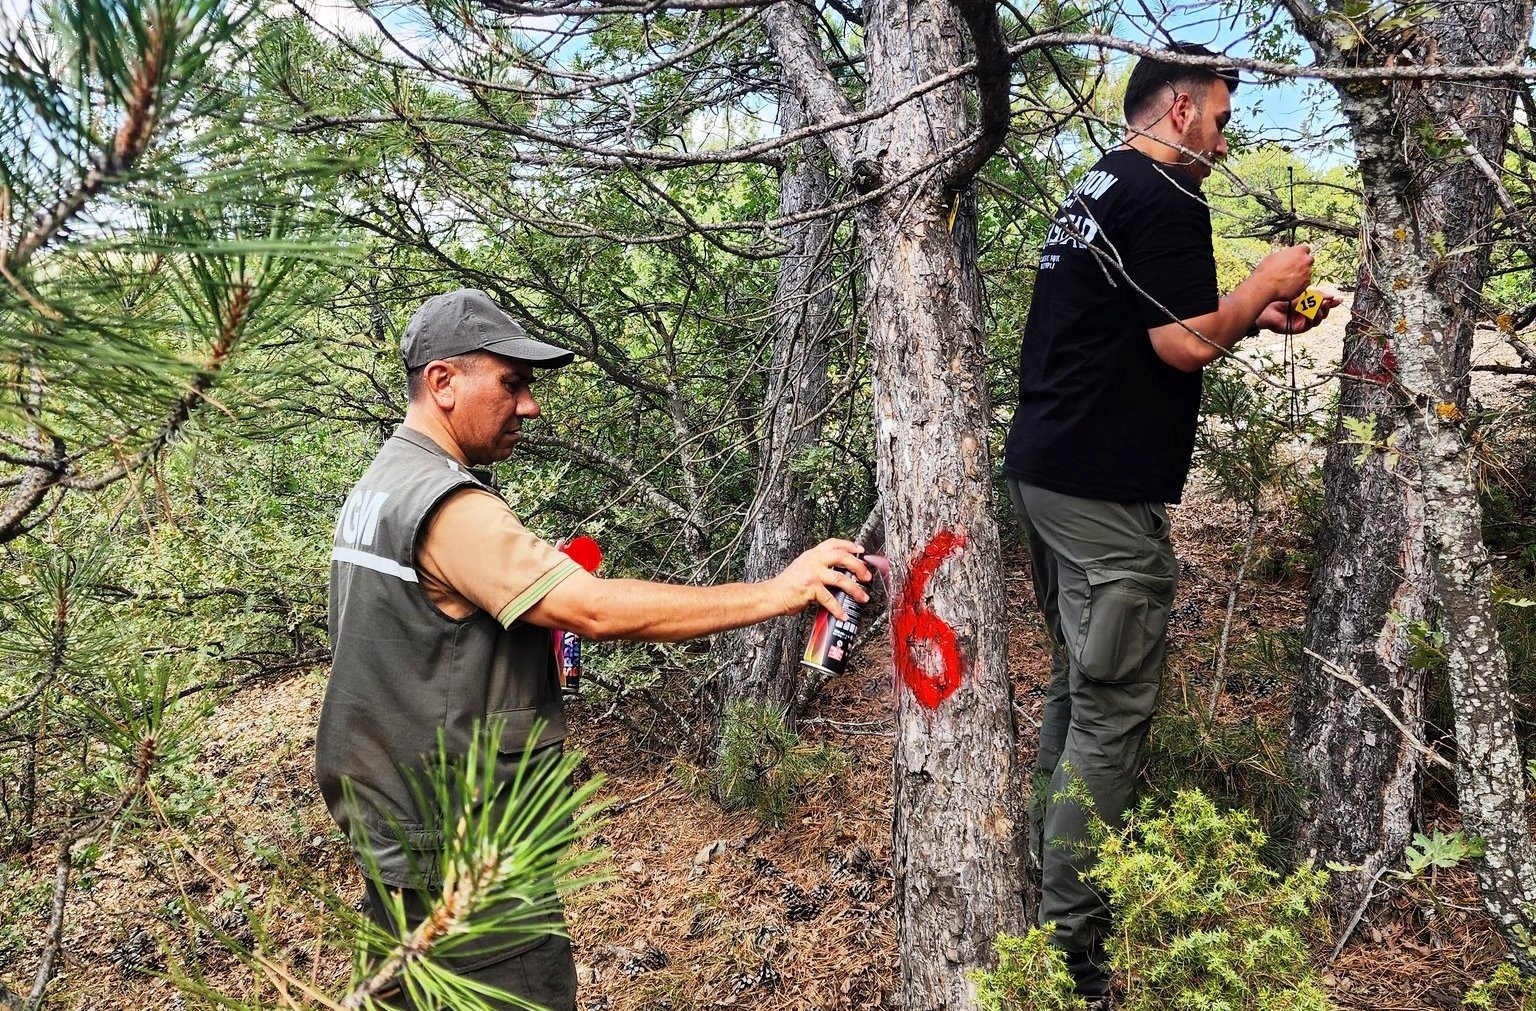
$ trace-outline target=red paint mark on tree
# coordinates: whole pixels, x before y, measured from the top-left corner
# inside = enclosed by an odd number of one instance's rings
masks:
[[[955,631],[934,613],[921,606],[927,581],[944,561],[966,543],[966,537],[953,531],[941,531],[912,562],[910,572],[899,596],[892,625],[894,662],[899,675],[921,705],[933,710],[958,688],[964,677],[964,659],[960,653]],[[932,671],[919,664],[913,652],[914,643],[931,643],[940,669]]]
[[[1368,370],[1358,365],[1348,365],[1341,371],[1345,377],[1360,379],[1383,386],[1391,386],[1398,378],[1398,360],[1392,348],[1382,343],[1381,368]]]

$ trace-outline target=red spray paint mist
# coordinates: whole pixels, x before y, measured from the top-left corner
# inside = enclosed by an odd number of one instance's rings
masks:
[[[833,589],[833,596],[848,617],[840,619],[824,607],[819,608],[801,663],[803,666],[834,676],[842,674],[846,669],[852,646],[861,626],[862,605],[843,589]],[[861,560],[881,574],[882,581],[888,583],[889,561],[883,554],[865,553],[860,555]],[[843,573],[849,570],[839,568]]]
[[[562,692],[568,695],[579,696],[581,692],[581,640],[575,633],[557,629],[553,634],[555,656]],[[591,537],[583,535],[559,546],[559,549],[589,573],[595,573],[602,561],[602,550]]]

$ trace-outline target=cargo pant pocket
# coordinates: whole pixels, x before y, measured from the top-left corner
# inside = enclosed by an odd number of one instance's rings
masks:
[[[1117,569],[1091,570],[1087,571],[1088,591],[1079,626],[1077,657],[1080,670],[1084,676],[1095,681],[1112,683],[1149,679],[1142,671],[1155,652],[1160,653],[1174,594],[1175,578]]]

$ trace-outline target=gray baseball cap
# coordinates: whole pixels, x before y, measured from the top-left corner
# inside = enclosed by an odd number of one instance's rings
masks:
[[[528,337],[523,327],[513,319],[482,290],[465,288],[431,297],[422,304],[413,315],[401,340],[401,352],[407,369],[417,368],[431,361],[482,350],[542,368],[557,368],[568,364],[575,358],[572,351]]]

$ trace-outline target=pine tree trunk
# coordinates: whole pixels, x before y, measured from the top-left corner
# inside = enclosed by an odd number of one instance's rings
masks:
[[[975,259],[975,216],[970,198],[946,196],[933,171],[916,176],[861,214],[860,233],[867,262],[870,345],[874,375],[877,481],[893,570],[892,637],[898,708],[894,779],[894,869],[904,1009],[971,1009],[975,996],[966,971],[991,964],[991,941],[1000,931],[1019,932],[1023,924],[1020,797],[1015,754],[1016,733],[1006,659],[1006,625],[997,528],[991,500],[985,346]],[[939,0],[879,0],[865,5],[869,106],[880,106],[911,86],[965,62],[954,8]],[[942,160],[967,134],[966,91],[958,84],[941,88],[869,126],[859,151],[891,182]]]
[[[825,217],[786,227],[781,239],[792,248],[780,261],[773,304],[771,361],[765,388],[758,488],[750,507],[745,579],[765,580],[781,570],[811,543],[814,506],[804,481],[791,472],[797,455],[817,444],[828,399],[828,329],[833,323],[834,296],[828,280],[833,224]],[[727,637],[720,677],[720,703],[717,742],[733,707],[744,704],[785,709],[791,722],[797,714],[790,710],[796,694],[798,664],[810,620],[809,614],[797,620],[766,622],[743,629]],[[786,164],[780,175],[779,215],[784,218],[827,206],[831,189],[820,143],[808,140],[785,151]],[[779,127],[785,133],[801,127],[804,119],[798,102],[787,94],[779,103]]]
[[[1408,624],[1429,617],[1430,577],[1421,493],[1402,467],[1388,471],[1382,453],[1356,465],[1359,447],[1348,441],[1342,418],[1375,418],[1382,433],[1402,428],[1410,414],[1400,392],[1381,382],[1394,358],[1376,322],[1382,318],[1383,300],[1368,271],[1362,271],[1345,343],[1342,387],[1339,413],[1324,466],[1324,521],[1320,563],[1314,576],[1304,640],[1309,650],[1359,679],[1375,696],[1389,703],[1407,726],[1418,727],[1422,716],[1423,671],[1411,665]],[[1360,905],[1380,868],[1396,863],[1420,818],[1419,754],[1368,699],[1331,675],[1326,665],[1307,655],[1293,698],[1291,760],[1298,770],[1306,806],[1297,826],[1297,851],[1301,857],[1360,869],[1333,873],[1332,897],[1341,914]]]
[[[1485,901],[1518,960],[1529,969],[1536,961],[1529,946],[1536,923],[1536,853],[1527,830],[1524,778],[1515,735],[1506,656],[1497,637],[1491,594],[1491,564],[1483,544],[1473,437],[1464,418],[1472,335],[1489,261],[1488,233],[1496,206],[1494,185],[1481,166],[1499,166],[1510,123],[1514,92],[1508,87],[1400,83],[1391,85],[1343,85],[1339,90],[1359,154],[1364,201],[1364,273],[1374,282],[1360,318],[1381,340],[1376,372],[1357,375],[1354,382],[1376,381],[1395,396],[1378,404],[1371,468],[1382,468],[1392,452],[1402,461],[1396,476],[1422,496],[1422,518],[1402,490],[1375,481],[1377,515],[1391,515],[1393,499],[1402,504],[1403,537],[1362,561],[1362,568],[1398,566],[1406,580],[1424,577],[1414,563],[1428,547],[1428,589],[1444,630],[1458,753],[1458,791],[1465,832],[1483,839],[1487,854],[1477,864]],[[1416,26],[1413,58],[1465,65],[1503,63],[1523,52],[1531,29],[1531,0],[1491,0],[1474,7],[1428,13]],[[1357,778],[1348,789],[1324,798],[1316,816],[1339,824],[1379,824],[1386,797],[1360,788]],[[1320,22],[1306,26],[1322,56],[1330,49]],[[1398,668],[1398,683],[1412,690],[1416,677]],[[1348,759],[1320,747],[1314,751],[1320,761]],[[1348,740],[1351,728],[1342,723],[1332,732],[1334,741]],[[1336,645],[1324,643],[1347,662],[1354,659]],[[1337,683],[1326,691],[1347,694]],[[1386,51],[1401,49],[1399,38]]]
[[[1023,931],[1022,812],[997,528],[992,507],[986,376],[971,176],[1007,133],[1008,65],[995,7],[981,0],[872,0],[864,5],[865,109],[880,109],[969,60],[961,39],[969,37],[978,56],[974,81],[946,83],[858,127],[833,129],[822,136],[846,183],[871,198],[858,211],[858,230],[867,273],[868,336],[873,374],[876,480],[892,574],[891,632],[897,708],[893,796],[893,862],[902,981],[901,1006],[908,1011],[975,1008],[975,993],[967,972],[991,965],[995,935]],[[848,121],[856,110],[825,62],[810,21],[796,4],[779,3],[763,8],[762,20],[786,78],[817,122]],[[976,124],[970,123],[970,84],[975,84]]]

